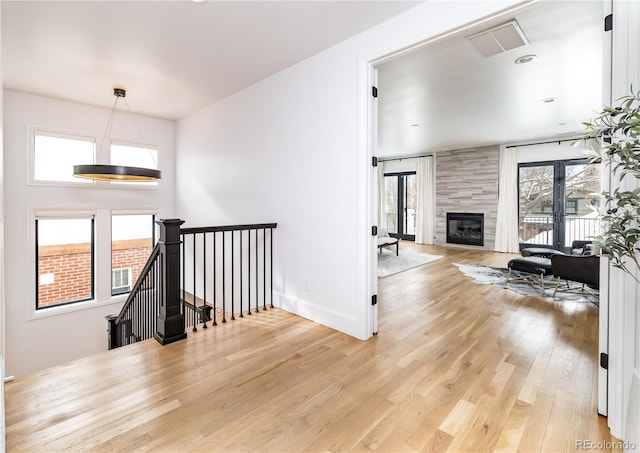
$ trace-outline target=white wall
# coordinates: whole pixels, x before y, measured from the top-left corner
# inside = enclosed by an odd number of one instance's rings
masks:
[[[366,207],[370,205],[372,190],[366,183],[374,178],[367,148],[366,102],[371,89],[365,81],[369,76],[367,62],[457,27],[516,3],[512,1],[494,2],[426,2],[390,20],[179,121],[177,131],[177,207],[179,216],[194,226],[203,225],[271,221],[279,222],[275,237],[275,285],[280,305],[289,310],[362,339],[369,338],[371,330],[367,323],[369,296],[367,288],[371,216]]]
[[[396,159],[384,161],[384,173],[405,172],[415,172],[417,168],[418,158],[404,158],[402,159]]]
[[[5,276],[6,314],[6,374],[17,376],[102,351],[107,349],[106,323],[104,316],[118,312],[122,302],[112,303],[109,290],[96,292],[98,301],[92,303],[40,310],[35,315],[35,280],[33,210],[38,209],[95,209],[100,216],[109,216],[109,209],[157,209],[158,218],[174,217],[175,198],[174,194],[175,122],[136,115],[146,140],[159,146],[159,165],[163,173],[163,179],[158,188],[103,188],[87,187],[77,188],[28,185],[28,125],[33,124],[44,127],[102,135],[106,126],[110,110],[13,91],[4,90],[4,173],[5,233],[7,239],[5,251],[6,272]],[[104,271],[104,262],[109,273],[110,259],[110,234],[99,227],[96,236],[96,274]],[[142,140],[134,122],[124,115],[116,115],[111,138],[125,140]]]
[[[4,277],[4,201],[3,154],[3,94],[0,90],[0,452],[5,452],[5,420],[4,389],[5,367],[4,361],[5,353],[5,319],[4,296],[5,292]],[[1,76],[2,72],[1,55],[0,56],[0,86],[1,84]],[[0,19],[1,17],[1,5],[0,3]],[[1,35],[1,25],[0,27],[0,37]],[[0,40],[0,49],[1,47],[1,38]]]
[[[573,146],[571,141],[558,142],[521,146],[517,146],[517,157],[518,163],[533,162],[537,162],[589,158],[585,151],[589,148],[582,142],[578,143],[577,145]]]

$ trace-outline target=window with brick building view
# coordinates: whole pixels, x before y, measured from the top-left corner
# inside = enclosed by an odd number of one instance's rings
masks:
[[[112,295],[128,293],[140,274],[152,250],[154,242],[154,216],[137,214],[113,214],[112,219],[112,252],[111,291]]]
[[[37,309],[94,299],[93,273],[94,275],[94,215],[76,213],[72,215],[43,213],[38,213],[36,217],[37,253],[37,275],[38,279],[36,301]]]
[[[36,308],[40,309],[94,299],[95,279],[109,279],[111,286],[111,296],[128,293],[135,282],[151,252],[155,237],[154,214],[113,213],[111,217],[111,276],[94,275],[95,263],[94,258],[95,238],[93,213],[72,215],[55,213],[38,213],[36,217],[37,247],[37,273],[38,279],[36,301]]]

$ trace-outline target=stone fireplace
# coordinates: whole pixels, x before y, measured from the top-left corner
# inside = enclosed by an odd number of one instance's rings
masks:
[[[446,217],[446,242],[448,243],[469,245],[484,246],[484,213],[457,213],[447,212]]]

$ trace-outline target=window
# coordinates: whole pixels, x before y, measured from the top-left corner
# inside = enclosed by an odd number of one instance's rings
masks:
[[[140,145],[117,143],[111,143],[111,154],[110,158],[111,164],[116,165],[139,167],[153,169],[158,169],[158,154],[157,147],[149,145]],[[157,182],[134,182],[135,186],[146,185],[157,185]],[[125,182],[111,182],[114,184],[133,184]]]
[[[36,230],[36,274],[37,280],[36,289],[36,310],[94,299],[94,217],[92,213],[84,213],[58,214],[41,212],[36,214],[35,226]]]
[[[131,268],[130,267],[126,268],[112,269],[112,295],[122,294],[130,292],[131,288]]]
[[[33,181],[54,182],[70,182],[82,184],[91,184],[93,181],[73,177],[73,165],[94,163],[95,149],[95,142],[94,138],[80,137],[50,132],[34,131],[33,154]]]
[[[155,242],[155,216],[151,214],[144,214],[128,212],[114,212],[111,217],[112,247],[111,267],[112,271],[112,287],[111,292],[112,296],[129,292],[140,274],[151,252]]]

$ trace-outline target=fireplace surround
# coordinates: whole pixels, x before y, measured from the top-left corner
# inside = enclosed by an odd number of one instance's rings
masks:
[[[480,246],[484,245],[484,213],[456,213],[448,212],[446,215],[446,243]]]

